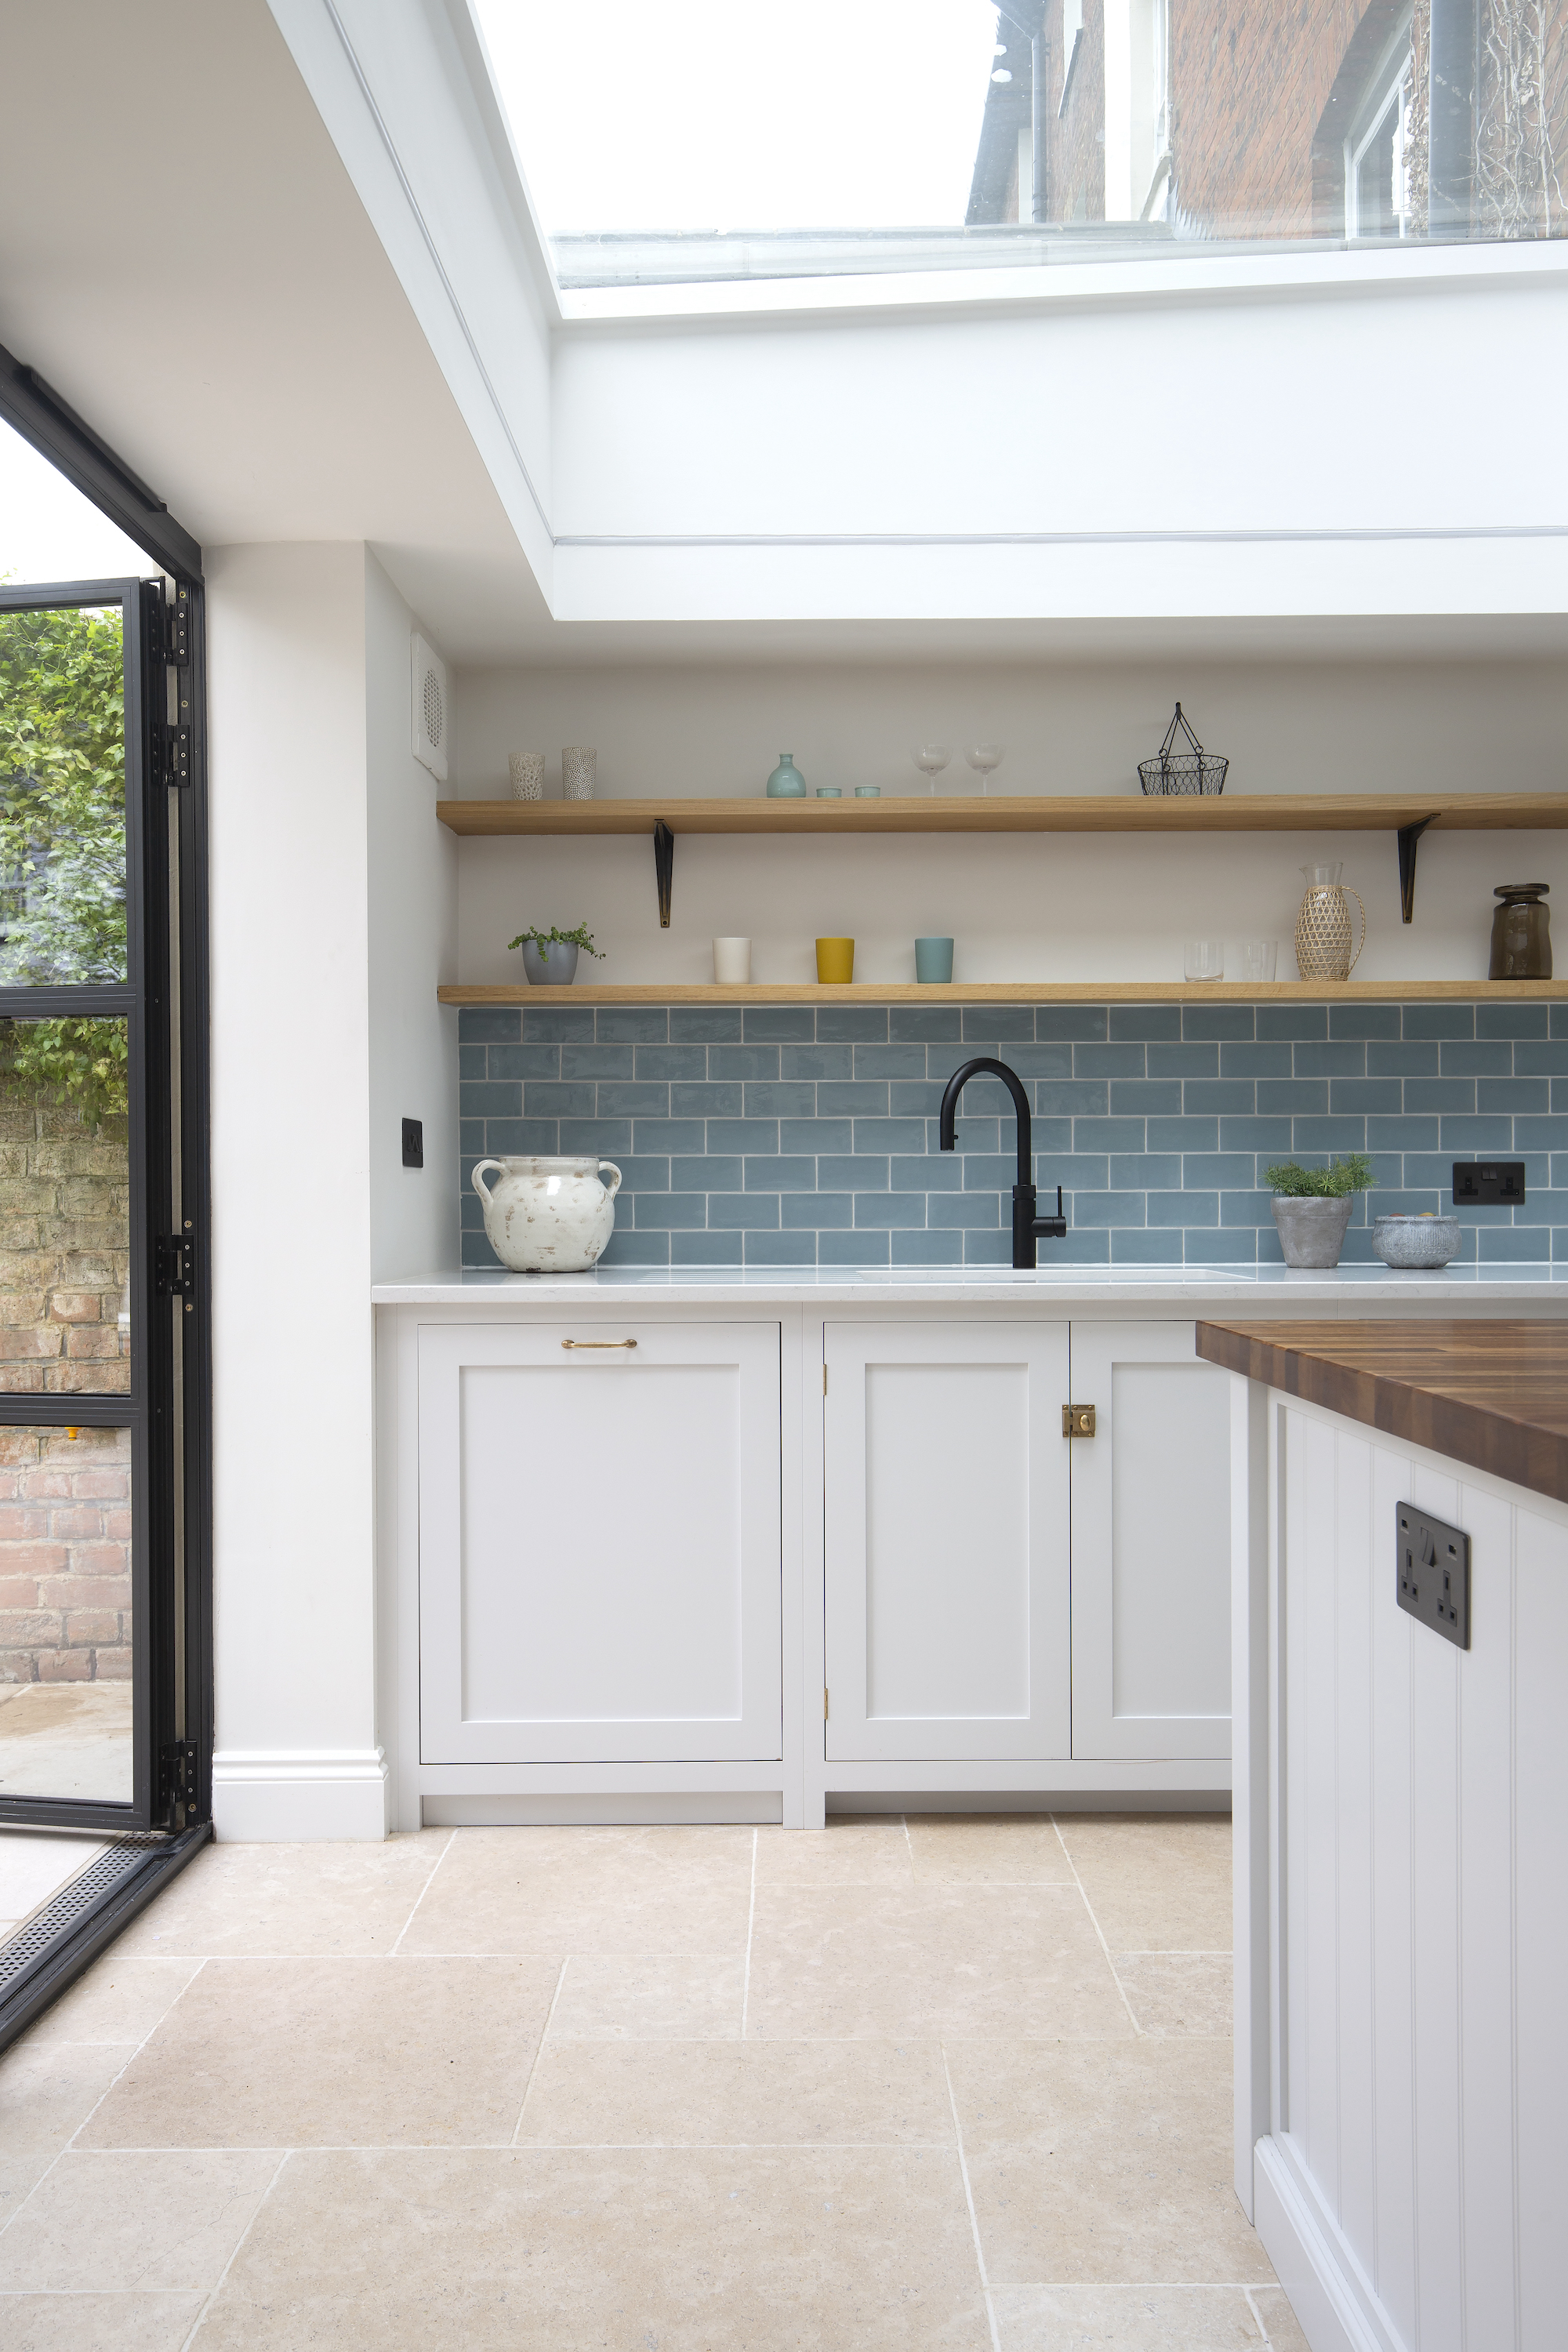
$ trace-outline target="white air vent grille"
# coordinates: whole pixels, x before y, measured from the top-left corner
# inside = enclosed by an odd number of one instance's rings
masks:
[[[412,640],[412,749],[415,756],[441,782],[447,778],[447,682],[446,666],[417,633]]]

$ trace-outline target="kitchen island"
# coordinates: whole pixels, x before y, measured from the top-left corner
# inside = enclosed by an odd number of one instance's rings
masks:
[[[1568,1321],[1492,1315],[1200,1321],[1197,1354],[1232,1374],[1237,2060],[1236,2182],[1316,2352],[1415,2352],[1417,2345],[1543,2347],[1563,2341],[1559,2238],[1568,2176],[1562,2129],[1568,2066],[1560,1980],[1568,1929],[1564,1864],[1568,1782],[1560,1726],[1568,1659]]]
[[[378,1324],[380,1672],[390,1818],[397,1828],[447,1822],[763,1820],[819,1826],[827,1810],[1071,1805],[1226,1807],[1231,1784],[1230,1383],[1194,1349],[1196,1317],[1483,1316],[1552,1317],[1568,1285],[1552,1265],[1454,1266],[1436,1274],[1114,1265],[1057,1269],[619,1270],[540,1278],[477,1270],[383,1285],[374,1292]]]

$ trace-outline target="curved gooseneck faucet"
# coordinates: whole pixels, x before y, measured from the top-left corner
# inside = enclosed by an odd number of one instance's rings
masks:
[[[1013,1268],[1032,1270],[1037,1264],[1037,1240],[1038,1236],[1064,1237],[1068,1230],[1058,1185],[1057,1214],[1042,1219],[1037,1214],[1037,1196],[1033,1179],[1032,1125],[1027,1093],[1016,1073],[1007,1065],[994,1057],[976,1057],[962,1065],[948,1082],[940,1109],[939,1141],[942,1150],[955,1150],[955,1118],[960,1096],[969,1079],[983,1075],[997,1076],[1008,1088],[1016,1108],[1017,1145],[1017,1180],[1013,1190]]]

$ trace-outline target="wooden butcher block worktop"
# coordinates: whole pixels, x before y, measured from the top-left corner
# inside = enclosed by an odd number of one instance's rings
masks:
[[[1335,1321],[1198,1322],[1196,1352],[1209,1361],[1450,1458],[1568,1504],[1568,1320],[1412,1320],[1380,1322]]]

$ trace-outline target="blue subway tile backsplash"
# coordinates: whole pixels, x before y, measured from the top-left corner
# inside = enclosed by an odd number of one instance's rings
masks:
[[[1487,1263],[1568,1257],[1568,1007],[1502,1003],[1343,1004],[652,1007],[543,1005],[459,1014],[463,1263],[495,1265],[469,1176],[482,1155],[594,1153],[616,1160],[625,1178],[605,1265],[805,1266],[1005,1264],[1016,1142],[1009,1097],[997,1081],[966,1088],[954,1156],[939,1153],[936,1118],[944,1081],[963,1058],[990,1054],[1018,1072],[1033,1107],[1036,1183],[1064,1192],[1068,1236],[1039,1244],[1043,1264],[1278,1263],[1280,1255],[1262,1171],[1276,1159],[1372,1151],[1380,1188],[1357,1201],[1343,1256],[1370,1260],[1373,1214],[1448,1208],[1452,1160],[1506,1153],[1527,1160],[1527,1203],[1462,1210],[1463,1258]]]

